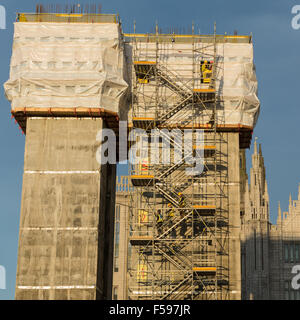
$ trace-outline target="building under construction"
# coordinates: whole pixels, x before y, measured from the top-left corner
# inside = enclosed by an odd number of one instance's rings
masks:
[[[136,151],[137,161],[130,164],[130,183],[128,201],[130,230],[128,240],[131,249],[128,294],[129,299],[241,299],[240,229],[241,194],[240,159],[241,150],[250,147],[252,133],[259,113],[259,104],[253,57],[252,36],[218,35],[215,28],[211,35],[196,34],[193,29],[190,35],[161,34],[157,25],[154,34],[124,34],[117,16],[92,13],[39,13],[18,15],[15,30],[10,78],[5,85],[6,94],[12,105],[12,114],[26,135],[26,143],[16,293],[17,299],[83,299],[110,298],[111,294],[113,231],[115,199],[115,165],[96,161],[97,150],[101,141],[96,139],[98,131],[104,128],[111,128],[117,132],[119,120],[128,120],[130,142],[129,148]],[[197,158],[201,160],[202,171],[194,171]],[[167,150],[168,161],[164,158]]]
[[[103,161],[99,149],[101,137],[100,133],[104,128],[115,130],[118,126],[120,110],[126,110],[125,98],[128,85],[125,80],[126,68],[120,24],[117,16],[94,13],[42,12],[39,7],[36,13],[18,13],[15,28],[9,80],[5,84],[6,97],[11,101],[11,114],[26,135],[24,167],[16,289],[15,299],[110,299],[113,267],[113,242],[116,164]]]
[[[241,299],[240,232],[240,151],[250,146],[252,131],[258,116],[259,102],[256,93],[257,86],[253,62],[252,39],[248,36],[206,35],[195,35],[158,34],[158,27],[155,34],[133,34],[125,36],[126,46],[130,48],[132,102],[131,107],[131,126],[135,128],[140,140],[150,140],[150,143],[139,143],[141,156],[138,162],[130,166],[130,179],[134,187],[130,197],[130,219],[131,269],[128,284],[128,298],[135,299]],[[182,157],[176,158],[175,150],[181,147],[182,139],[186,138],[188,129],[192,149],[182,151]],[[203,159],[203,171],[193,172],[194,165],[189,161],[193,156]],[[170,161],[166,164],[163,160],[165,149],[170,146]],[[203,130],[203,143],[198,146],[196,142],[198,130]],[[175,137],[167,134],[170,130],[180,134]],[[151,151],[154,144],[158,147]],[[157,132],[158,139],[153,138]]]

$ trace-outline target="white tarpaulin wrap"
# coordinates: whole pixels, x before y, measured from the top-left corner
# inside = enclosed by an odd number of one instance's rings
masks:
[[[98,24],[86,23],[41,23],[17,22],[15,26],[13,49],[11,61],[10,78],[4,85],[7,98],[11,101],[12,108],[75,108],[79,107],[88,108],[103,108],[110,111],[119,112],[122,107],[122,99],[128,86],[124,79],[124,59],[123,50],[120,44],[119,24],[107,23]]]
[[[253,63],[253,47],[252,43],[229,43],[218,45],[220,57],[224,59],[224,68],[219,71],[219,75],[217,75],[217,92],[221,99],[221,110],[218,111],[218,118],[226,124],[239,124],[254,127],[256,123],[259,113],[260,103],[257,94],[257,83],[254,64]]]

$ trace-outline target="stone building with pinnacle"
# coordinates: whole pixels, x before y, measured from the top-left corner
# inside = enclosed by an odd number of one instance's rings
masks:
[[[257,151],[257,144],[255,142],[249,181],[246,172],[244,157],[241,157],[241,170],[244,177],[242,189],[244,190],[241,208],[244,208],[241,212],[241,245],[242,299],[251,299],[260,300],[264,299],[279,300],[300,300],[300,289],[296,290],[292,288],[292,279],[296,276],[292,272],[293,267],[300,264],[300,189],[299,187],[298,199],[293,201],[290,195],[288,212],[282,212],[279,203],[277,222],[274,226],[270,221],[269,212],[269,197],[264,162],[261,147]]]
[[[241,285],[242,291],[241,295],[243,300],[261,300],[265,299],[278,300],[300,300],[300,290],[292,289],[292,279],[296,276],[292,272],[293,267],[300,264],[300,187],[299,189],[298,200],[293,201],[290,195],[288,212],[282,212],[279,203],[277,222],[274,226],[270,221],[269,196],[264,161],[261,146],[255,142],[249,178],[246,169],[246,158],[244,150],[240,152],[241,202],[241,230],[240,234],[241,244]],[[115,250],[113,299],[127,299],[127,268],[130,273],[130,266],[128,257],[130,253],[125,244],[128,240],[128,180],[124,177],[118,183],[116,207],[116,222],[115,234],[117,251]]]

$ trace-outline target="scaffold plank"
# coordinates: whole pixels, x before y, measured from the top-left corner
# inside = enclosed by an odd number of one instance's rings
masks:
[[[153,185],[154,181],[154,176],[152,175],[133,175],[132,174],[131,179],[133,185],[139,187],[137,186],[142,186]]]
[[[153,242],[153,237],[149,236],[133,236],[135,237],[131,237],[130,240],[131,245],[141,246],[149,244],[152,240]]]
[[[193,267],[193,271],[199,273],[216,273],[217,269],[216,267]]]

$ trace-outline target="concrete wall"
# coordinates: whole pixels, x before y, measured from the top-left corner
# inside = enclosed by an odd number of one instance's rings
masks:
[[[128,204],[129,205],[128,177],[121,177],[121,182],[116,184],[118,185],[116,195],[115,232],[115,248],[114,255],[113,290],[113,299],[120,300],[128,299],[127,276],[127,268],[130,250],[128,250],[129,216]]]
[[[28,118],[27,125],[20,227],[16,291],[16,299],[111,299],[114,208],[115,178],[115,165],[99,165],[96,160],[96,152],[99,144],[96,140],[96,134],[105,125],[101,118],[94,119],[58,118],[54,119]]]
[[[229,214],[229,266],[230,300],[237,300],[241,299],[241,264],[240,266],[241,259],[240,236],[241,223],[240,220],[240,164],[239,133],[228,133],[228,192]]]

